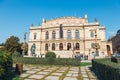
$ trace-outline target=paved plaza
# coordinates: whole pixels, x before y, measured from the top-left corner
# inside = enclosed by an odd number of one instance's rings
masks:
[[[40,66],[36,65],[38,66],[32,65],[24,65],[23,68],[24,69],[22,74],[19,76],[25,80],[97,80],[96,76],[93,75],[95,74],[91,72],[88,66],[84,67],[65,67],[61,66],[63,67],[59,66]]]

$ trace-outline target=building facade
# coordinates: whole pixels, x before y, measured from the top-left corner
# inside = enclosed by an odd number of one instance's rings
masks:
[[[105,35],[105,27],[100,25],[98,21],[96,20],[93,22],[88,22],[88,19],[86,14],[85,16],[81,18],[75,17],[62,17],[51,20],[47,20],[43,19],[42,24],[36,27],[35,27],[32,25],[31,24],[30,31],[28,47],[28,56],[44,56],[46,52],[51,51],[56,53],[57,57],[68,58],[74,57],[77,55],[93,55],[97,52],[99,55],[100,56],[107,54],[107,46],[106,48],[107,43]],[[94,44],[98,44],[98,48],[95,48],[96,45]]]
[[[120,53],[120,30],[118,30],[116,35],[109,39],[109,41],[112,41],[112,45],[113,53]]]
[[[0,49],[3,49],[5,47],[1,45],[0,44]]]

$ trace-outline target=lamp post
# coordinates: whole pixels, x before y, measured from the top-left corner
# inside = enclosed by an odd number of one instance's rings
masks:
[[[42,46],[42,29],[41,27],[41,31],[40,40],[40,57],[42,58],[41,48]]]
[[[85,59],[84,55],[85,57],[85,27],[83,23],[83,34],[84,38],[83,41],[84,45],[84,49],[83,60]]]
[[[24,41],[21,47],[22,51],[22,56],[24,56],[27,48],[26,37],[26,31],[24,34]]]

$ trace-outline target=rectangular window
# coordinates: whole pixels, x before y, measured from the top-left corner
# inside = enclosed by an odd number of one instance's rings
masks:
[[[90,33],[90,37],[94,37],[94,32],[92,30]]]
[[[79,39],[79,33],[76,33],[75,36],[76,39]]]
[[[36,40],[37,35],[35,33],[34,36],[34,40]]]
[[[68,37],[66,38],[71,39],[71,33],[68,33]]]
[[[78,39],[79,39],[79,31],[77,29],[75,32],[75,38]]]
[[[72,38],[71,35],[71,30],[68,30],[67,33],[67,39],[71,39]]]

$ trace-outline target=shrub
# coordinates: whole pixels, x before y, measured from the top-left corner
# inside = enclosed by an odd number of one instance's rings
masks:
[[[101,80],[120,80],[120,65],[116,63],[111,62],[111,60],[109,59],[94,59],[96,60],[92,60],[92,67],[97,75],[98,75]]]
[[[55,58],[49,57],[47,59],[48,64],[53,65],[55,62],[56,64]]]
[[[0,51],[0,79],[5,80],[11,80],[12,78],[12,74],[11,76],[12,72],[12,58],[10,54],[11,53],[8,53],[4,51]]]
[[[12,57],[21,57],[21,54],[20,53],[15,51],[12,55]]]
[[[45,56],[45,57],[47,60],[48,64],[52,65],[53,64],[55,63],[56,54],[53,52],[47,52]]]
[[[47,52],[45,56],[45,58],[51,58],[49,57],[53,58],[56,58],[56,54],[53,52]]]
[[[92,65],[92,63],[90,62],[82,62],[81,61],[80,66],[85,66]]]
[[[120,65],[120,57],[112,57],[111,60],[112,62],[119,63]]]
[[[80,60],[73,58],[57,58],[56,61],[57,62],[53,64],[58,65],[69,66],[67,65],[74,66],[80,66]]]

